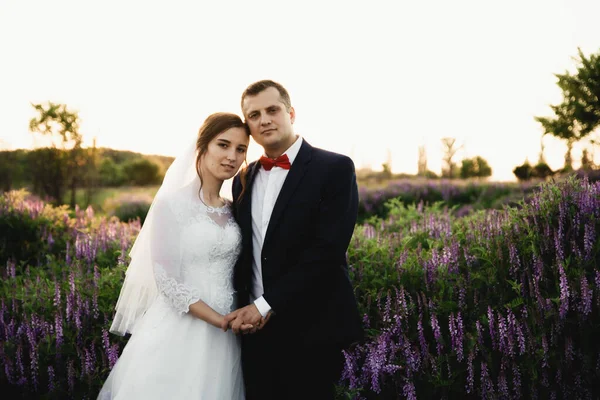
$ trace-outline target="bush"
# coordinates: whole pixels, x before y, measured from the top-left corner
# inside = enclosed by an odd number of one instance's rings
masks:
[[[108,335],[107,331],[124,276],[126,257],[133,240],[141,228],[138,223],[124,224],[114,218],[96,218],[92,209],[72,211],[72,218],[64,212],[65,208],[53,208],[40,201],[9,193],[3,196],[1,219],[7,216],[28,219],[28,223],[37,226],[52,226],[55,243],[62,242],[65,246],[50,246],[48,238],[39,230],[35,248],[42,249],[35,263],[28,264],[20,260],[8,261],[0,273],[0,357],[3,367],[0,371],[0,389],[7,398],[18,398],[78,399],[94,397],[118,357],[126,339]]]
[[[160,169],[158,165],[145,158],[140,158],[124,164],[123,169],[123,173],[125,174],[126,180],[130,184],[142,186],[160,183],[162,177],[160,174]]]
[[[152,202],[152,197],[146,194],[141,194],[125,193],[113,198],[106,200],[102,208],[110,215],[116,216],[120,221],[131,221],[139,218],[140,222],[143,224]]]
[[[600,316],[600,238],[600,185],[571,178],[558,184],[545,184],[519,209],[479,212],[457,220],[446,207],[407,207],[396,202],[388,204],[389,217],[385,220],[375,218],[358,228],[348,252],[353,280],[368,334],[367,340],[345,353],[344,381],[348,392],[370,399],[429,398],[596,398],[600,395],[596,382],[600,376],[600,344],[596,339],[600,333],[600,327],[596,322]]]

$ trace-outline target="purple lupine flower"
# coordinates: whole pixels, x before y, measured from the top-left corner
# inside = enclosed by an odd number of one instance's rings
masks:
[[[56,308],[60,308],[61,304],[61,295],[60,286],[58,280],[55,283],[55,294],[53,304]]]
[[[399,273],[401,272],[402,268],[406,262],[408,258],[408,254],[409,254],[407,249],[403,250],[395,264],[396,268]]]
[[[483,338],[483,328],[481,323],[478,319],[476,322],[477,336],[477,342],[479,347],[482,348],[484,347]]]
[[[406,372],[408,376],[411,376],[413,372],[415,372],[419,370],[421,363],[419,356],[417,351],[413,351],[411,344],[408,338],[404,336],[403,344],[402,347],[403,353],[407,368]]]
[[[341,378],[344,379],[348,379],[358,385],[357,376],[356,376],[358,369],[357,361],[355,355],[349,352],[343,351],[343,354],[345,358],[345,365],[344,370],[347,375],[347,378]],[[105,350],[109,364],[109,368],[112,369],[116,362],[118,358],[118,344],[110,345],[108,330],[103,329],[103,346]]]
[[[459,293],[458,306],[460,310],[464,310],[466,305],[466,290],[464,286],[462,285],[460,285],[459,289]]]
[[[86,217],[89,219],[87,220],[92,220],[94,217],[94,211],[91,205],[88,205],[88,206],[85,211]]]
[[[596,270],[595,273],[595,282],[596,288],[600,289],[600,271]],[[600,296],[597,296],[597,305],[599,305],[600,307]]]
[[[427,358],[428,350],[428,344],[425,337],[424,332],[422,321],[423,316],[422,311],[419,315],[419,319],[417,324],[417,328],[419,337],[419,345],[420,343],[422,357],[424,362]]]
[[[118,360],[119,356],[119,345],[114,343],[111,347],[111,351],[110,351],[108,359],[109,363],[109,367],[111,370]]]
[[[364,234],[366,239],[371,239],[375,238],[376,234],[375,228],[372,226],[368,224],[365,224],[363,225],[364,229]]]
[[[569,361],[567,362],[571,362],[575,360],[573,345],[571,337],[567,337],[565,343],[565,359]]]
[[[69,360],[67,366],[67,372],[68,392],[72,394],[74,390],[75,384],[75,373],[74,362],[73,360]]]
[[[55,242],[54,240],[51,232],[48,233],[47,241],[49,248],[52,249],[53,245]]]
[[[513,390],[514,398],[518,398],[517,399],[521,398],[521,376],[519,368],[517,364],[513,363],[512,369],[513,381]]]
[[[560,285],[560,289],[561,293],[560,298],[560,309],[559,313],[561,320],[565,320],[569,307],[569,287],[567,278],[562,263],[559,264]]]
[[[344,367],[342,373],[341,379],[349,382],[349,389],[355,389],[360,386],[360,382],[357,375],[358,371],[357,359],[354,353],[344,350],[343,349],[342,353],[344,357]],[[109,351],[111,347],[107,347],[107,351]],[[106,341],[108,341],[108,333],[107,335]],[[110,361],[110,355],[109,358]]]
[[[498,349],[498,344],[496,340],[495,329],[495,321],[493,312],[490,305],[489,307],[488,305],[488,310],[487,314],[489,323],[489,331],[492,343],[492,347],[495,349]]]
[[[500,312],[498,312],[498,350],[503,353],[512,357],[512,347],[509,343],[509,335],[505,318],[504,318]]]
[[[473,361],[475,356],[472,350],[469,354],[468,358],[467,371],[467,383],[465,387],[466,389],[467,394],[471,394],[473,392],[474,388],[474,374]]]
[[[70,247],[70,243],[68,240],[66,243],[65,258],[66,256],[66,265],[69,266],[71,265],[71,256]]]
[[[433,332],[435,340],[436,340],[437,346],[436,345],[438,355],[441,355],[443,347],[440,327],[436,316],[434,312],[431,316],[431,325]]]
[[[556,260],[557,264],[561,265],[563,264],[565,259],[564,254],[563,248],[562,241],[563,240],[559,239],[559,235],[555,232],[554,237],[556,256]]]
[[[586,261],[590,260],[592,256],[592,252],[596,236],[595,231],[595,224],[593,218],[585,224],[584,233],[584,257],[583,257]]]
[[[408,379],[406,379],[404,384],[403,387],[403,393],[406,399],[409,400],[416,400],[417,398],[416,394],[416,390],[412,381]]]
[[[390,317],[391,311],[391,297],[388,292],[388,294],[386,297],[386,303],[384,309],[383,318],[383,322],[387,323],[391,322],[391,315]]]
[[[55,374],[54,369],[52,366],[48,366],[48,390],[51,394],[55,389],[56,387],[55,380]]]
[[[55,316],[55,327],[56,341],[56,345],[57,349],[61,347],[63,343],[64,336],[63,335],[63,328],[62,315],[58,311]]]
[[[481,362],[481,395],[482,399],[494,398],[494,388],[488,372],[487,365],[485,362]]]
[[[86,375],[91,376],[94,372],[96,363],[96,359],[94,346],[92,342],[89,349],[85,348],[84,350],[85,358],[85,369]]]
[[[7,380],[9,384],[13,384],[15,383],[13,375],[12,366],[12,364],[8,358],[9,357],[4,356],[4,360],[3,360],[5,375]]]
[[[389,363],[388,359],[393,355],[396,349],[395,345],[392,340],[389,332],[384,332],[377,338],[376,342],[369,345],[368,348],[366,359],[363,369],[370,378],[371,389],[377,393],[381,392],[380,382],[382,375],[386,373],[388,374],[396,371],[401,367]]]
[[[551,385],[549,383],[548,370],[544,369],[543,371],[542,369],[542,385],[547,388]]]
[[[7,276],[10,277],[15,278],[16,276],[16,265],[14,261],[8,260],[7,263]]]
[[[526,350],[525,345],[526,347],[525,338],[522,329],[513,312],[509,308],[507,315],[508,330],[508,334],[510,339],[509,341],[511,349],[512,354],[513,340],[515,334],[517,338],[517,342],[519,350],[519,354],[521,355],[525,354]]]
[[[546,339],[546,335],[542,335],[542,349],[544,350],[542,354],[542,368],[547,368],[548,366],[548,340]]]
[[[362,320],[363,322],[363,326],[365,329],[369,329],[370,327],[370,322],[369,315],[366,313],[365,313]]]
[[[581,299],[580,312],[586,317],[591,313],[593,292],[593,289],[591,289],[587,279],[585,276],[582,276],[581,281]]]
[[[396,287],[395,289],[396,303],[397,311],[398,309],[397,315],[403,319],[407,319],[409,314],[409,310],[407,301],[406,296],[406,292],[402,286],[399,291]]]
[[[508,385],[504,371],[502,370],[498,378],[498,385],[497,383],[499,395],[502,396],[499,398],[510,399],[510,395]]]
[[[26,384],[27,381],[25,375],[25,368],[23,362],[22,356],[23,350],[21,345],[20,344],[17,348],[16,357],[17,366],[16,366],[18,373],[19,371],[19,376],[18,385],[22,385]]]
[[[458,312],[456,317],[455,324],[456,348],[457,358],[460,363],[464,358],[463,349],[463,345],[464,329],[463,324],[462,317],[460,312]]]
[[[509,270],[511,274],[511,275],[515,280],[518,279],[518,275],[520,270],[521,270],[521,263],[519,257],[518,251],[515,244],[511,241],[509,243],[509,252],[510,266]]]

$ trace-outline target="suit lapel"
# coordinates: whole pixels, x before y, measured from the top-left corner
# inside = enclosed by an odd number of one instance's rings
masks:
[[[240,205],[240,222],[244,235],[250,235],[244,237],[251,237],[252,233],[251,229],[252,229],[251,201],[252,193],[252,187],[254,179],[261,165],[257,162],[254,162],[249,168],[246,181],[246,187],[245,191],[244,196]]]
[[[274,229],[282,215],[289,201],[306,172],[312,153],[312,148],[304,139],[301,147],[290,169],[275,203],[269,222],[263,245],[263,249],[266,247]]]

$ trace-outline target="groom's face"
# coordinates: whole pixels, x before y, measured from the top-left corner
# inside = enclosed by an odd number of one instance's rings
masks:
[[[250,130],[252,136],[255,141],[264,148],[268,156],[278,156],[288,149],[295,140],[295,136],[293,130],[293,124],[295,117],[295,112],[292,106],[288,111],[285,104],[281,100],[280,95],[277,89],[273,87],[269,87],[255,96],[247,96],[243,102],[243,113]]]

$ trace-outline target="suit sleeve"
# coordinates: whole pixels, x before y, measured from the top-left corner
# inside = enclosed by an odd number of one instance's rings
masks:
[[[346,251],[352,236],[357,217],[358,201],[358,193],[354,165],[350,158],[344,157],[339,159],[332,165],[327,167],[331,172],[324,188],[318,212],[314,236],[309,244],[302,253],[297,263],[263,295],[276,314],[281,314],[294,307],[308,297],[317,298],[323,296],[330,287],[332,280],[337,276],[336,272],[346,263]]]

